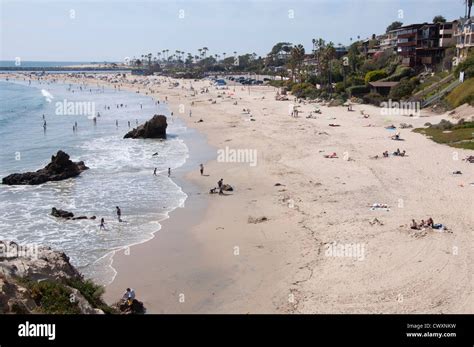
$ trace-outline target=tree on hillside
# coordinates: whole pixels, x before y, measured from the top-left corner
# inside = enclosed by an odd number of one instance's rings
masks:
[[[398,21],[396,21],[392,23],[386,28],[386,33],[388,33],[388,32],[399,28],[402,27],[403,23]]]
[[[433,23],[445,23],[446,21],[445,17],[442,16],[442,15],[438,15],[433,18]]]
[[[284,60],[280,59],[280,54],[281,52],[290,53],[290,52],[292,48],[292,44],[288,42],[278,42],[278,43],[274,45],[269,53],[268,53],[266,61],[267,61],[267,65],[272,66],[282,66],[285,62]]]
[[[291,51],[291,59],[292,63],[291,66],[298,69],[299,79],[301,83],[301,69],[304,59],[305,55],[305,51],[304,47],[300,44],[297,44]],[[293,73],[294,75],[294,70]]]

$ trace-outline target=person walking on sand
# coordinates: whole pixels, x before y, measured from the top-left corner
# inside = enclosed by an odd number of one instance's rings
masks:
[[[118,129],[118,120],[116,120],[116,126]]]
[[[192,115],[192,111],[190,109],[189,113],[189,117],[193,116]]]
[[[201,177],[203,175],[204,171],[204,167],[202,163],[200,165],[200,171]]]
[[[168,177],[172,176],[171,175],[171,168],[168,168]]]
[[[131,124],[130,126],[130,121],[128,121],[128,128],[130,128]]]
[[[104,218],[101,218],[100,225],[100,230],[105,230],[105,223]]]
[[[154,170],[153,175],[156,176],[157,176],[157,168],[154,168]]]
[[[221,189],[223,184],[223,179],[222,178],[218,181],[218,185],[219,189]]]
[[[122,222],[121,217],[121,210],[118,205],[117,207],[116,205],[116,212],[118,219],[119,222]]]

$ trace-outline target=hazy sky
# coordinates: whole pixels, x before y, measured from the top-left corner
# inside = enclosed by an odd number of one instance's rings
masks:
[[[300,0],[292,1],[250,0],[244,1],[192,0],[182,1],[160,0],[84,0],[80,1],[66,0],[0,0],[1,23],[0,60],[13,60],[16,56],[24,60],[85,61],[121,61],[126,58],[168,49],[172,52],[179,50],[197,54],[197,49],[206,46],[211,54],[255,52],[259,55],[267,54],[275,42],[284,41],[303,44],[307,50],[311,50],[311,39],[321,37],[334,43],[350,44],[350,37],[366,38],[373,33],[383,33],[388,24],[398,19],[406,24],[431,21],[435,15],[442,14],[449,20],[458,18],[464,14],[463,0]]]

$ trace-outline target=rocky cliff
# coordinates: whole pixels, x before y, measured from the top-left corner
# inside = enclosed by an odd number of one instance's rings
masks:
[[[48,247],[26,246],[20,246],[14,242],[0,241],[0,313],[19,313],[23,314],[34,313],[65,314],[94,314],[115,313],[114,309],[105,304],[102,299],[103,288],[85,279],[74,266],[69,262],[69,258],[62,252],[55,251]]]

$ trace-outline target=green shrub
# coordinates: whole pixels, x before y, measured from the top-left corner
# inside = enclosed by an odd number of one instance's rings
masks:
[[[460,72],[463,71],[465,72],[465,79],[468,78],[473,78],[474,76],[474,51],[469,54],[469,55],[464,61],[459,64],[458,65],[455,70],[455,77],[459,77]]]
[[[412,68],[403,66],[398,66],[393,74],[383,79],[383,81],[392,82],[400,81],[403,78],[411,76],[414,74],[414,70]]]
[[[365,83],[367,84],[370,82],[376,81],[381,79],[387,77],[387,73],[383,70],[376,70],[368,72],[365,76]]]
[[[399,100],[407,98],[411,96],[417,84],[417,79],[402,79],[399,84],[391,88],[390,95],[389,93],[389,98],[396,100]]]
[[[91,280],[67,280],[66,283],[71,287],[77,289],[94,308],[98,308],[102,310],[106,313],[115,313],[114,309],[110,307],[103,301],[102,296],[104,293],[104,287],[96,284]]]
[[[79,314],[80,312],[77,302],[70,300],[72,294],[71,290],[59,282],[49,280],[45,280],[40,282],[29,282],[28,286],[31,292],[32,298],[39,307],[40,313],[53,314]]]
[[[312,84],[305,82],[307,83],[302,83],[294,84],[291,89],[291,94],[299,98],[315,98],[319,96],[320,92],[320,91],[315,88]]]
[[[285,80],[271,80],[267,83],[271,86],[280,88],[281,87],[285,86]]]
[[[446,99],[451,106],[455,108],[463,104],[468,103],[474,107],[474,78],[470,78],[460,85],[453,90],[446,98]]]
[[[365,82],[364,78],[357,76],[351,76],[347,78],[347,85],[350,86],[359,86],[364,84]]]
[[[354,86],[347,88],[347,92],[352,96],[359,96],[370,92],[370,88],[365,85],[357,85],[355,86]]]
[[[362,97],[365,104],[366,103],[371,104],[376,106],[380,106],[381,102],[385,101],[385,98],[381,95],[377,93],[372,93],[367,94]]]
[[[336,93],[344,93],[345,91],[345,89],[344,82],[337,82],[335,86],[335,89]]]

